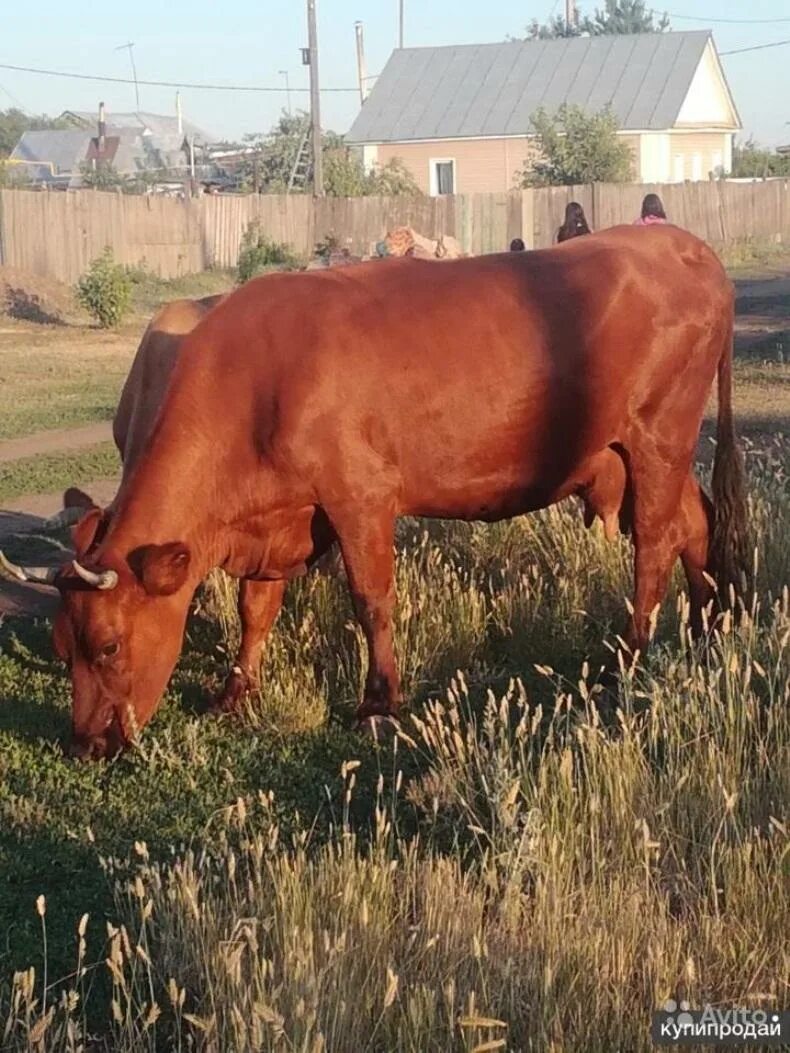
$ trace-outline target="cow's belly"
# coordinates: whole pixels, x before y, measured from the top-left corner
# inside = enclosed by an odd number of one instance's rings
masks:
[[[493,522],[545,508],[574,492],[576,488],[575,472],[566,478],[548,480],[541,485],[530,479],[518,479],[491,481],[472,480],[455,488],[439,485],[432,489],[406,495],[401,509],[402,514],[431,518],[442,518]]]
[[[528,424],[508,430],[501,428],[484,437],[471,425],[461,442],[435,445],[428,441],[403,460],[401,501],[404,514],[441,518],[474,519],[496,521],[546,507],[575,492],[591,456],[608,445],[614,438],[605,427],[594,427],[581,432],[567,426],[562,432],[550,428],[538,431]]]

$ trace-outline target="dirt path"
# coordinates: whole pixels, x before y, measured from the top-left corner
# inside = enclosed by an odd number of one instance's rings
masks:
[[[69,452],[112,440],[112,422],[106,421],[75,428],[51,430],[0,442],[0,463],[6,463],[32,456]]]

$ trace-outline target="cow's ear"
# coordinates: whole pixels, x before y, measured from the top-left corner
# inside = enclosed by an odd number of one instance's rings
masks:
[[[72,508],[82,509],[86,511],[98,508],[96,502],[86,493],[80,489],[75,487],[68,487],[63,495],[63,505],[65,509]]]
[[[103,511],[97,507],[93,507],[78,521],[71,531],[75,549],[78,558],[85,556],[93,546],[101,540],[101,536],[106,528]]]
[[[179,542],[171,542],[161,545],[147,545],[135,551],[130,558],[130,563],[146,591],[150,596],[168,596],[179,590],[186,582],[188,575],[191,555],[187,546]]]

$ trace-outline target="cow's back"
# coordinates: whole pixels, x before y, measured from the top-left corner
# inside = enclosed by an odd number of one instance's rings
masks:
[[[129,472],[138,458],[150,434],[183,343],[183,338],[228,294],[219,294],[197,300],[185,299],[171,302],[163,306],[150,322],[142,338],[123,389],[113,422],[113,437],[122,459],[125,474]]]
[[[254,469],[266,449],[281,481],[286,464],[293,484],[320,495],[329,486],[349,494],[371,478],[396,491],[401,508],[411,514],[489,518],[542,506],[569,491],[588,458],[615,444],[627,449],[649,433],[656,443],[684,428],[683,444],[692,443],[721,352],[714,338],[732,309],[732,289],[718,259],[704,243],[675,227],[610,230],[541,252],[497,255],[447,262],[393,260],[304,275],[273,275],[248,283],[207,319],[192,336],[202,355],[183,362],[169,408],[175,435],[180,434],[185,414],[200,404],[207,429],[221,426],[228,405],[234,405],[234,428],[217,454],[233,459],[234,470]]]

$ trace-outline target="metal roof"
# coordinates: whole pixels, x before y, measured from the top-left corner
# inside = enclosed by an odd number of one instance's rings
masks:
[[[133,129],[144,135],[149,134],[158,139],[178,139],[178,120],[176,116],[154,114],[142,111],[137,113],[113,113],[108,109],[106,115],[107,130]],[[96,111],[83,111],[72,110],[63,112],[63,118],[78,122],[83,126],[95,129],[98,119]],[[203,143],[212,141],[212,137],[188,120],[182,119],[181,141],[190,135],[194,136],[197,142]]]
[[[94,129],[86,127],[61,130],[27,131],[23,133],[10,157],[10,161],[25,162],[24,169],[34,181],[50,182],[55,175],[73,176],[73,186],[80,182],[80,166],[89,157],[96,140]],[[142,171],[162,168],[178,170],[187,168],[186,157],[181,147],[183,140],[176,135],[163,138],[157,135],[145,135],[141,128],[117,127],[108,123],[107,140],[111,145],[110,159],[115,169],[122,175],[133,175]]]
[[[623,130],[661,130],[673,127],[711,34],[708,30],[698,31],[514,41],[493,44],[408,48],[394,51],[345,139],[350,143],[376,143],[528,134],[531,116],[542,107],[551,112],[563,104],[577,105],[593,113],[610,106]]]
[[[54,168],[54,174],[63,173],[70,174],[79,169],[79,164],[84,159],[90,139],[90,132],[77,129],[57,130],[24,131],[10,157],[10,161],[38,162]]]

